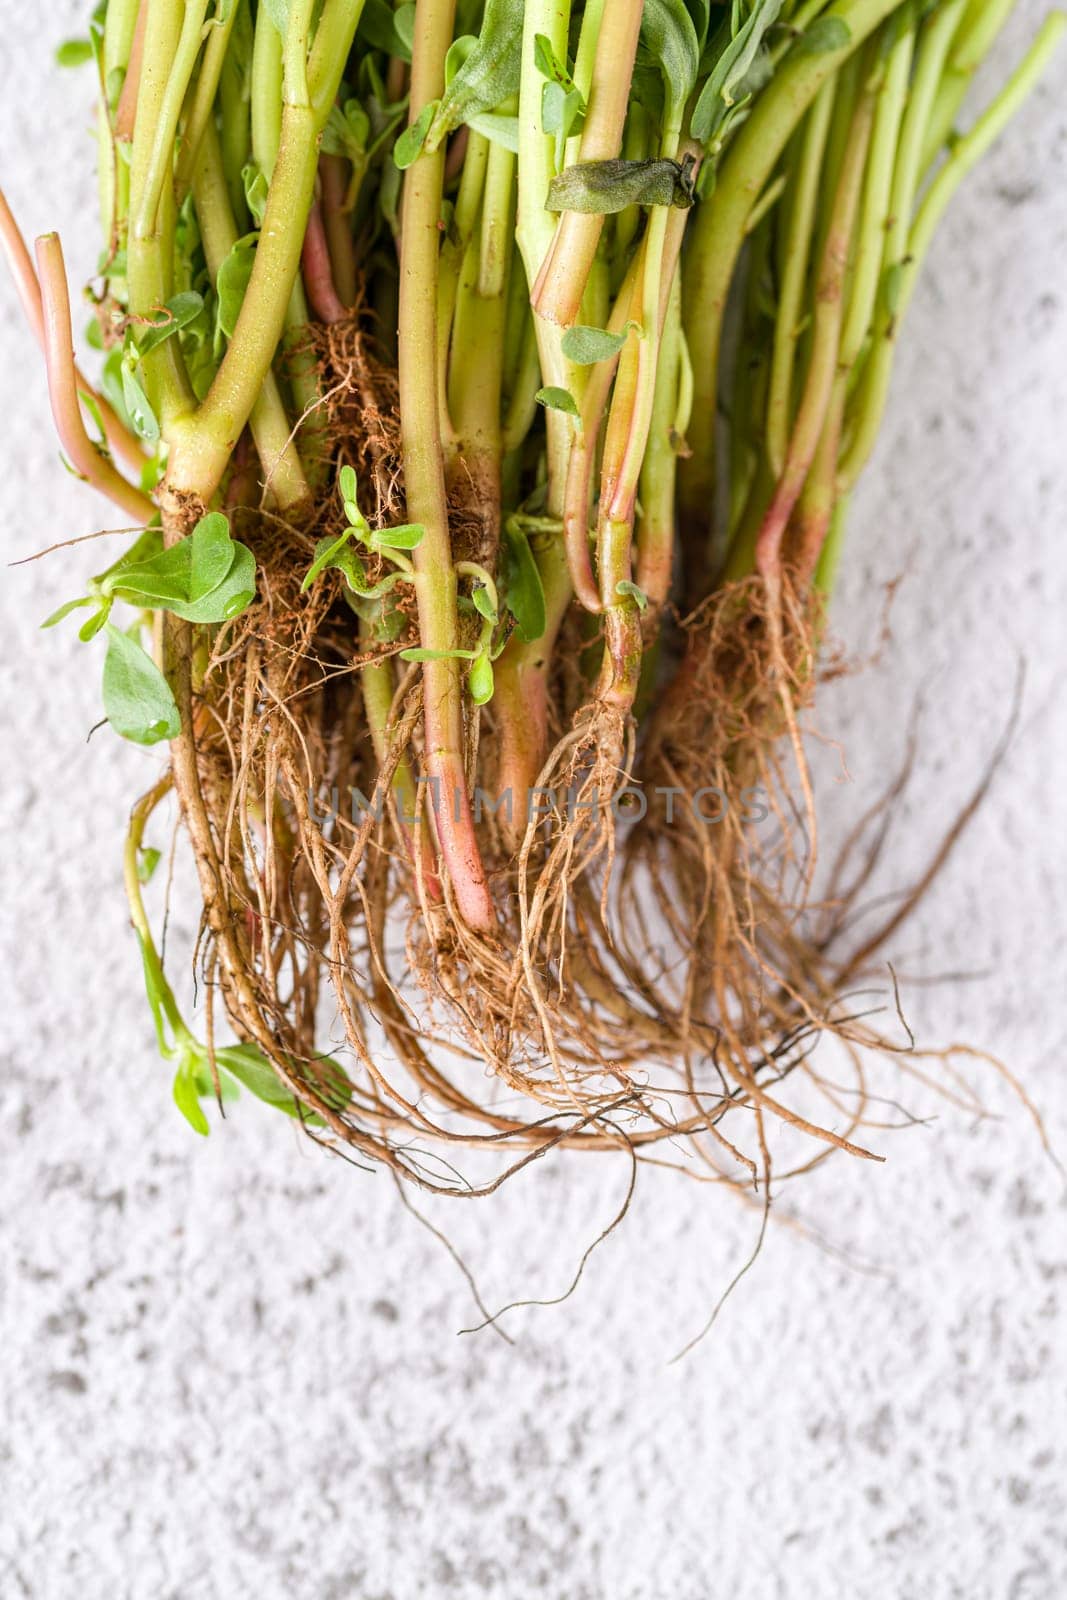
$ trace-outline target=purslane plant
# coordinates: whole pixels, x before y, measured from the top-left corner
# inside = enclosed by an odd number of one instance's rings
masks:
[[[992,105],[958,129],[967,89],[1011,13],[1013,0],[416,0],[106,0],[60,58],[95,73],[103,245],[88,292],[101,376],[92,385],[75,364],[67,275],[57,235],[39,238],[33,262],[1,198],[0,229],[27,317],[43,348],[56,425],[68,465],[138,529],[130,547],[47,622],[76,613],[85,642],[102,632],[104,714],[122,737],[169,747],[168,769],[134,807],[124,874],[161,1053],[175,1065],[175,1099],[195,1127],[235,1081],[300,1118],[315,1137],[444,1193],[475,1193],[439,1154],[450,1143],[519,1149],[517,1165],[556,1144],[654,1156],[686,1137],[710,1178],[770,1173],[764,1118],[783,1117],[822,1145],[865,1155],[863,1073],[844,1133],[809,1120],[778,1086],[794,1073],[841,1109],[810,1058],[820,1034],[834,1033],[852,1060],[885,1044],[872,1024],[841,1009],[844,986],[873,963],[901,916],[849,952],[843,909],[866,880],[863,835],[845,842],[829,914],[808,903],[814,816],[801,735],[843,540],[847,499],[878,437],[900,328],[927,248],[951,195],[1033,88],[1066,23],[1054,11]],[[174,790],[203,898],[204,1040],[181,1017],[144,902],[152,815]],[[758,1150],[748,1156],[721,1125],[738,1106],[750,1111]],[[237,1043],[215,1042],[216,993]]]

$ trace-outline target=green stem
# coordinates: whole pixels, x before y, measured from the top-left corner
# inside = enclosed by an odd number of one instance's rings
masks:
[[[915,41],[914,7],[903,8],[909,13],[907,24],[899,28],[884,69],[872,133],[859,234],[854,258],[853,275],[841,344],[841,364],[851,369],[860,358],[875,312],[891,209],[894,162],[906,101]]]
[[[815,575],[815,589],[824,596],[832,594],[839,567],[847,529],[848,495],[838,495],[831,518],[829,532],[823,545]]]
[[[252,157],[255,163],[269,182],[274,170],[281,138],[284,41],[273,21],[270,8],[261,5],[256,17],[250,78],[249,95]]]
[[[514,228],[513,211],[513,194],[517,161],[515,155],[501,143],[492,143],[489,149],[482,208],[478,280],[478,295],[487,300],[502,297],[506,286]]]
[[[459,500],[468,502],[483,531],[476,550],[477,560],[494,567],[499,539],[501,481],[501,399],[506,313],[505,297],[507,258],[502,265],[505,275],[497,294],[486,296],[481,289],[486,213],[483,208],[482,223],[483,237],[471,239],[460,281],[452,333],[452,358],[449,371],[448,408],[455,432],[456,457],[449,478]],[[504,241],[505,251],[512,235],[509,226]]]
[[[139,800],[132,811],[123,854],[123,876],[131,922],[137,935],[151,993],[156,995],[173,1033],[175,1046],[195,1047],[196,1042],[180,1013],[172,988],[166,979],[144,905],[138,868],[145,827],[156,807],[173,786],[169,773]],[[160,1021],[153,1007],[160,1053],[167,1059],[173,1059],[176,1049],[167,1043]]]
[[[190,105],[185,118],[175,172],[175,190],[179,204],[190,187],[199,152],[200,142],[208,125],[214,125],[215,102],[235,20],[238,13],[237,0],[233,0],[221,20],[214,20],[210,29]]]
[[[783,469],[792,420],[796,353],[819,195],[819,181],[835,99],[836,79],[825,82],[807,116],[794,173],[790,177],[790,201],[782,260],[781,278],[773,340],[766,428],[766,446],[772,471],[779,477]]]
[[[637,556],[636,581],[656,613],[668,599],[672,574],[675,518],[674,507],[677,461],[679,393],[683,378],[680,281],[675,273],[665,318],[649,435],[640,478],[640,510],[636,534]]]
[[[503,423],[501,449],[505,455],[519,448],[528,435],[537,414],[538,408],[535,396],[540,386],[540,365],[538,356],[536,331],[532,317],[528,317],[522,333],[518,364],[514,376]]]
[[[523,259],[527,281],[532,291],[552,247],[557,219],[543,207],[554,170],[554,140],[543,133],[541,119],[543,79],[535,67],[535,35],[546,35],[556,55],[562,59],[567,54],[570,0],[529,0],[525,6],[519,102],[518,202],[515,239]],[[546,415],[548,479],[547,511],[551,517],[562,517],[570,454],[576,431],[572,420],[562,412],[550,411]],[[534,320],[543,384],[569,389],[580,406],[585,382],[583,369],[573,369],[562,355],[560,328],[535,315]]]
[[[172,290],[174,201],[168,166],[159,167],[156,148],[156,131],[166,115],[167,90],[182,34],[183,0],[160,0],[148,7],[141,58],[130,170],[130,213],[139,223],[130,229],[127,248],[127,275],[130,314],[143,316],[161,308]],[[145,356],[141,364],[147,398],[159,418],[165,439],[172,438],[176,425],[194,409],[195,401],[177,339],[168,339]]]
[[[757,203],[790,137],[821,88],[901,0],[839,0],[827,14],[842,19],[849,31],[849,41],[835,50],[814,54],[793,50],[755,103],[754,109],[729,148],[711,198],[698,208],[683,279],[683,320],[695,371],[694,415],[690,435],[692,454],[680,467],[680,500],[688,524],[707,527],[714,498],[714,424],[719,348],[726,299],[752,207]]]
[[[884,309],[876,331],[876,342],[857,397],[853,436],[838,473],[839,491],[846,492],[852,489],[873,449],[887,401],[892,371],[896,336],[913,293],[920,268],[940,220],[956,189],[1016,114],[1035,87],[1067,27],[1067,14],[1054,11],[1045,21],[1026,56],[1005,87],[972,128],[954,147],[928,189],[902,248],[899,280],[893,310]]]
[[[450,457],[455,447],[454,431],[448,405],[449,352],[452,344],[452,330],[460,279],[469,246],[477,225],[489,155],[490,140],[470,129],[460,183],[453,211],[452,225],[445,237],[439,254],[437,300],[437,349],[436,372],[439,412],[442,439]]]
[[[128,64],[138,17],[142,0],[108,0],[104,23],[103,64],[105,87],[112,72],[119,70],[125,71]]]
[[[267,483],[283,512],[292,509],[309,499],[309,488],[273,371],[268,371],[248,421]],[[213,281],[239,235],[230,206],[217,133],[210,122],[203,131],[198,158],[192,174],[193,193],[207,266]]]
[[[217,490],[235,443],[248,419],[277,351],[298,271],[306,222],[314,191],[320,133],[341,76],[362,7],[362,0],[326,0],[307,73],[310,104],[287,103],[283,108],[280,141],[252,272],[232,339],[209,390],[194,418],[173,439],[166,480],[171,490],[193,494],[206,501]],[[176,342],[172,340],[159,347],[165,351]]]
[[[959,23],[931,111],[921,157],[921,168],[926,173],[951,135],[959,112],[974,74],[1008,20],[1017,0],[972,0]]]
[[[196,66],[207,9],[207,0],[185,0],[182,23],[176,48],[160,101],[152,132],[152,141],[136,207],[133,213],[135,235],[139,238],[149,237],[154,233],[160,200],[165,183],[172,180],[175,141],[184,100]]]
[[[845,279],[861,193],[875,102],[870,91],[862,91],[853,114],[829,220],[814,298],[812,346],[804,393],[778,485],[756,542],[756,563],[763,576],[773,582],[778,579],[783,536],[807,478],[826,423],[838,367]]]
[[[240,232],[247,231],[247,207],[245,201],[242,171],[249,159],[251,150],[251,127],[250,102],[243,61],[232,49],[224,58],[219,84],[219,134],[224,168],[232,210]],[[247,0],[237,0],[234,8],[239,30],[238,39],[247,41],[252,35],[252,24],[247,9]]]

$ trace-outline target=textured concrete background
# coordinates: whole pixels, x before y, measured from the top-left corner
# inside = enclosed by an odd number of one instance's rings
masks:
[[[2,1074],[0,1596],[43,1600],[396,1600],[554,1595],[570,1600],[837,1600],[1051,1600],[1067,1592],[1064,1322],[1067,1306],[1063,1186],[1018,1107],[985,1066],[966,1069],[995,1115],[980,1120],[908,1087],[908,1104],[936,1121],[883,1140],[884,1169],[837,1161],[781,1195],[776,1214],[804,1220],[817,1240],[780,1225],[708,1341],[682,1366],[666,1365],[751,1249],[757,1219],[732,1196],[649,1173],[627,1224],[591,1261],[578,1294],[562,1307],[512,1313],[513,1348],[489,1334],[457,1337],[473,1314],[467,1287],[439,1246],[399,1205],[390,1182],[327,1161],[250,1102],[202,1142],[178,1118],[153,1047],[118,877],[123,816],[156,758],[86,730],[98,716],[97,674],[68,633],[39,634],[36,623],[100,563],[79,550],[7,574],[2,658],[5,996]],[[986,807],[895,955],[906,974],[973,973],[971,981],[906,989],[908,1011],[924,1039],[968,1038],[1005,1056],[1067,1146],[1063,1004],[1067,911],[1063,834],[1067,723],[1062,674],[1067,593],[1067,304],[1064,299],[1067,58],[953,209],[916,301],[878,461],[861,492],[835,625],[857,656],[874,648],[884,584],[904,571],[889,643],[872,669],[827,691],[821,722],[846,748],[851,783],[823,776],[829,828],[855,817],[898,762],[914,697],[926,692],[922,763],[900,817],[884,885],[903,881],[967,792],[1006,718],[1017,657],[1030,664],[1023,727]],[[53,74],[49,47],[80,23],[81,5],[2,2],[6,89],[0,109],[2,179],[28,232],[62,227],[74,278],[93,263],[87,79]],[[619,1166],[558,1160],[525,1175],[489,1205],[436,1208],[490,1301],[558,1293],[624,1186]],[[101,509],[57,467],[40,365],[6,288],[0,291],[3,470],[0,486],[7,560],[93,528]],[[1025,0],[995,62],[1002,75],[1045,7]]]

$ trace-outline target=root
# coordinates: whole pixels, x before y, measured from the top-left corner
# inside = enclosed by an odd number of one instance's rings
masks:
[[[681,658],[640,736],[631,712],[600,698],[576,619],[566,621],[547,713],[557,741],[543,767],[515,850],[494,816],[480,824],[500,924],[492,934],[473,932],[457,913],[439,864],[425,790],[421,691],[415,670],[398,674],[385,745],[370,736],[361,671],[417,641],[412,606],[397,594],[409,627],[387,646],[365,642],[334,570],[300,592],[317,540],[341,530],[341,508],[325,497],[299,526],[252,504],[231,512],[260,567],[256,602],[218,634],[205,664],[184,624],[169,625],[166,648],[184,727],[173,747],[173,772],[205,908],[200,957],[239,1039],[257,1045],[302,1110],[307,1135],[359,1165],[379,1165],[432,1194],[486,1196],[517,1170],[557,1148],[617,1153],[760,1194],[765,1219],[771,1187],[837,1152],[880,1161],[867,1136],[890,1131],[868,1082],[871,1055],[893,1058],[922,1080],[927,1059],[842,998],[932,881],[958,830],[878,938],[842,955],[847,916],[884,844],[886,805],[865,818],[832,880],[829,903],[814,902],[815,814],[801,730],[813,704],[822,616],[787,586],[773,595],[759,577],[726,587],[680,624]],[[371,520],[382,525],[404,519],[395,380],[357,313],[320,330],[316,349],[330,451],[355,467]],[[460,539],[489,557],[470,486],[460,483],[453,509]],[[772,1168],[770,1123],[796,1140],[796,1157],[779,1172]],[[417,816],[402,816],[395,779],[403,766],[413,775]],[[473,785],[485,763],[472,710],[467,761]],[[490,1176],[468,1181],[454,1164],[465,1149]],[[320,1048],[324,1020],[340,1038],[328,1054]],[[180,533],[196,509],[181,505],[170,520]],[[948,1094],[960,1098],[948,1061],[939,1074]]]

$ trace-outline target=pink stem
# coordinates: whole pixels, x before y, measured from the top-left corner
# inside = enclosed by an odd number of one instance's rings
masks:
[[[469,127],[464,124],[457,131],[449,143],[445,166],[444,181],[446,185],[458,177],[461,173],[469,141]]]
[[[62,249],[57,233],[42,235],[35,241],[43,317],[43,342],[52,412],[63,448],[77,473],[115,502],[138,522],[148,522],[157,510],[151,500],[122,477],[111,461],[97,451],[89,438],[82,419],[72,341],[69,298]]]
[[[116,140],[131,141],[133,137],[136,108],[139,90],[144,40],[147,22],[148,0],[141,0],[131,44],[130,54],[115,114],[114,133]]]
[[[317,316],[327,324],[341,321],[348,313],[338,295],[334,283],[321,206],[317,200],[312,203],[309,213],[301,258],[304,281],[310,303]]]
[[[254,505],[259,499],[259,486],[255,465],[255,457],[248,429],[245,429],[239,438],[233,454],[231,475],[227,487],[225,499],[227,509]]]
[[[44,318],[40,288],[31,258],[5,197],[0,190],[0,241],[9,265],[26,319],[39,344],[44,347]],[[94,390],[79,369],[75,366],[75,376],[78,389],[92,396],[99,411],[108,443],[116,457],[122,459],[129,468],[139,474],[145,463],[145,456],[138,441],[123,424],[104,397]]]
[[[354,306],[357,292],[356,270],[350,211],[346,209],[349,163],[341,156],[325,155],[320,158],[320,170],[323,218],[334,283],[341,302],[348,307]]]

